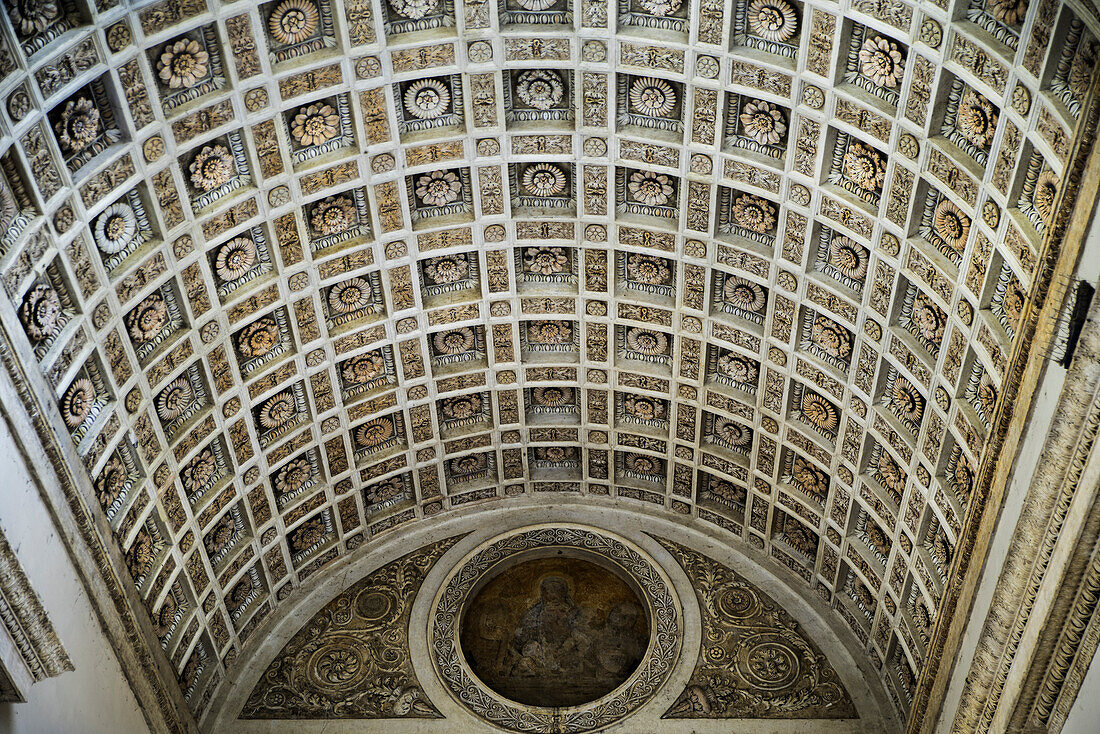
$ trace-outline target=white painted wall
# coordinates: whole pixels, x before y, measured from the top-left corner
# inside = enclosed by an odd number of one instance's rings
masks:
[[[99,625],[84,589],[40,497],[39,492],[15,443],[7,422],[0,419],[0,525],[43,605],[76,670],[34,684],[29,690],[27,703],[0,704],[0,734],[141,734],[149,731],[116,657]]]

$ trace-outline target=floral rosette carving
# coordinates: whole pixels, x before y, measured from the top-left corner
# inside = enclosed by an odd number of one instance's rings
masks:
[[[829,250],[828,263],[843,275],[856,281],[862,282],[866,276],[868,268],[869,256],[867,250],[847,237],[838,235],[831,238]]]
[[[918,425],[923,416],[924,404],[924,399],[912,384],[900,377],[894,381],[890,395],[891,403],[903,419]]]
[[[904,73],[903,57],[897,43],[881,36],[874,36],[863,41],[858,55],[860,72],[878,86],[892,89],[898,87]]]
[[[781,43],[791,41],[798,29],[798,17],[794,8],[784,0],[752,0],[748,9],[747,18],[750,31],[754,34],[766,40]]]
[[[851,353],[852,344],[850,335],[843,327],[824,317],[819,316],[814,320],[811,330],[811,341],[825,353],[839,360],[847,360]]]
[[[623,399],[623,409],[626,414],[641,421],[649,422],[666,419],[667,412],[664,404],[650,398],[628,395]]]
[[[181,376],[174,379],[157,397],[155,401],[155,409],[161,420],[167,423],[177,419],[187,411],[194,401],[195,397],[193,388],[186,376]]]
[[[367,384],[385,374],[386,367],[384,357],[378,352],[372,352],[349,359],[342,367],[341,374],[346,383],[358,385]]]
[[[663,355],[667,353],[669,341],[667,336],[660,332],[636,327],[632,327],[627,330],[625,337],[626,344],[631,350],[647,356]]]
[[[1043,221],[1048,223],[1052,220],[1055,209],[1054,205],[1057,195],[1059,183],[1058,177],[1051,170],[1043,170],[1037,180],[1032,198],[1032,202],[1037,212]]]
[[[995,404],[998,396],[998,392],[992,378],[987,371],[983,373],[978,383],[976,393],[976,397],[980,410],[987,421],[992,417]]]
[[[101,471],[95,482],[94,486],[97,499],[105,510],[113,506],[121,497],[130,475],[125,464],[117,455],[112,455]]]
[[[640,5],[644,11],[652,15],[660,17],[666,17],[678,11],[682,4],[682,0],[640,0]]]
[[[126,555],[126,564],[128,570],[136,582],[146,576],[152,565],[155,556],[153,540],[149,533],[143,528],[136,537],[133,544]]]
[[[640,474],[656,477],[662,473],[662,469],[657,459],[645,455],[629,453],[624,458],[624,465],[630,470]]]
[[[767,234],[775,228],[777,208],[766,200],[758,196],[750,194],[741,194],[733,202],[730,209],[731,216],[738,225],[750,231],[762,234]]]
[[[755,383],[758,376],[758,371],[755,365],[747,358],[731,353],[721,355],[717,362],[718,371],[734,382],[748,384]]]
[[[410,20],[418,20],[425,17],[435,10],[438,4],[438,0],[387,0],[390,6],[397,15]]]
[[[953,468],[952,477],[956,491],[964,501],[969,498],[973,487],[974,473],[967,459],[960,453]]]
[[[16,0],[6,4],[12,24],[21,36],[26,37],[45,31],[54,21],[61,17],[61,9],[55,0]]]
[[[382,481],[368,487],[364,490],[366,500],[369,505],[375,505],[386,502],[401,497],[405,494],[406,486],[399,476]]]
[[[433,338],[433,345],[439,354],[453,355],[472,351],[475,345],[475,335],[472,329],[468,327],[461,328],[438,333]]]
[[[294,396],[289,390],[281,392],[264,402],[259,411],[258,418],[261,425],[264,429],[273,430],[280,428],[288,423],[297,413],[297,409]]]
[[[648,171],[635,171],[630,174],[627,186],[627,192],[633,200],[649,206],[662,206],[668,204],[674,191],[671,179],[666,175]]]
[[[997,20],[1012,28],[1021,25],[1026,15],[1029,4],[1028,0],[987,0],[985,6],[987,11]]]
[[[980,149],[986,150],[991,146],[998,121],[998,114],[995,107],[981,95],[968,88],[959,103],[956,119],[957,128],[964,137]]]
[[[168,306],[161,292],[154,292],[144,299],[132,310],[128,313],[125,319],[129,335],[136,345],[152,341],[165,327],[168,321]]]
[[[894,501],[899,501],[902,495],[905,484],[905,476],[898,464],[887,454],[883,451],[879,458],[877,466],[877,475],[879,482],[897,499]]]
[[[355,204],[349,196],[339,195],[323,200],[314,209],[310,220],[313,229],[324,236],[328,236],[342,233],[350,229],[356,222],[357,217]]]
[[[166,47],[157,61],[158,78],[171,89],[188,89],[193,87],[208,73],[209,54],[197,41],[190,39],[181,39]]]
[[[216,274],[223,282],[230,283],[237,281],[254,268],[258,261],[258,252],[255,242],[249,237],[242,236],[231,239],[218,248],[214,264]]]
[[[565,87],[560,75],[556,71],[536,69],[522,72],[517,78],[515,88],[517,97],[526,105],[534,109],[545,111],[560,106],[564,97]]]
[[[627,276],[630,280],[647,285],[668,285],[671,279],[671,270],[666,261],[662,258],[641,254],[629,254],[626,261],[626,268]]]
[[[569,184],[565,173],[559,165],[548,163],[537,163],[527,168],[522,175],[520,182],[522,186],[534,196],[543,197],[555,197],[564,194]]]
[[[290,462],[275,473],[273,484],[276,491],[279,495],[285,495],[292,494],[301,490],[307,486],[312,477],[312,466],[307,457],[298,457]]]
[[[203,450],[185,466],[181,473],[181,480],[185,491],[188,495],[192,495],[206,488],[217,472],[217,463],[213,451],[208,447]]]
[[[372,303],[372,292],[370,284],[364,279],[357,276],[337,284],[330,289],[327,300],[332,311],[337,314],[349,314],[366,308]]]
[[[411,83],[407,88],[403,98],[405,109],[415,118],[425,120],[435,119],[446,113],[451,100],[451,94],[447,84],[438,79],[422,79]]]
[[[860,188],[866,191],[873,192],[880,190],[884,182],[886,162],[882,154],[870,147],[860,142],[852,141],[845,152],[843,158],[844,171],[848,178]]]
[[[81,152],[91,144],[99,134],[101,125],[100,113],[92,100],[84,97],[80,97],[67,103],[55,127],[58,136],[58,140],[63,150],[70,154],[75,154]]]
[[[826,434],[834,434],[839,425],[840,417],[839,412],[833,404],[814,393],[808,391],[803,398],[801,407],[802,413],[811,425]]]
[[[290,45],[299,43],[308,39],[317,31],[319,24],[319,12],[317,6],[308,0],[283,0],[275,9],[269,17],[268,28],[273,38],[279,43]]]
[[[777,145],[783,140],[787,130],[786,116],[782,109],[776,105],[760,100],[749,100],[743,107],[739,118],[744,134],[760,145]]]
[[[535,404],[539,406],[554,408],[562,407],[575,404],[575,394],[572,388],[555,386],[553,387],[541,387],[533,389],[532,396]]]
[[[247,358],[257,358],[268,354],[279,342],[279,326],[274,316],[266,316],[251,323],[240,332],[237,339],[237,346],[240,353]]]
[[[19,310],[19,318],[28,337],[33,343],[58,335],[63,325],[61,304],[59,294],[51,285],[40,283],[29,290],[25,296]]]
[[[945,323],[945,318],[941,311],[922,293],[918,293],[914,299],[911,320],[919,335],[928,343],[938,345],[943,338]]]
[[[547,276],[562,274],[569,266],[569,258],[564,249],[559,247],[529,247],[524,249],[524,268],[527,272]]]
[[[758,313],[762,311],[766,304],[766,293],[763,287],[753,282],[734,276],[726,278],[722,292],[726,303],[746,311]]]
[[[825,473],[817,468],[802,457],[798,456],[792,460],[791,476],[792,484],[805,494],[823,503],[827,495],[828,487],[828,479]]]
[[[229,182],[234,174],[235,167],[232,155],[226,147],[220,144],[211,146],[204,146],[189,166],[191,184],[198,190],[205,192],[210,192]]]
[[[716,439],[736,449],[741,450],[749,448],[752,442],[752,431],[733,421],[722,419],[718,419],[715,424],[713,434]]]
[[[962,212],[957,205],[947,199],[943,199],[937,205],[933,215],[933,229],[940,238],[953,249],[961,253],[965,250],[971,224],[970,218]]]
[[[528,324],[527,329],[527,335],[529,343],[547,345],[562,345],[572,343],[573,333],[572,327],[565,322],[547,321],[539,321]]]
[[[96,392],[93,383],[87,378],[82,377],[76,379],[63,394],[60,403],[60,410],[65,424],[71,429],[75,429],[80,426],[91,413],[96,399]]]
[[[632,109],[638,113],[649,116],[667,118],[673,113],[677,102],[676,92],[670,83],[661,79],[649,77],[634,79],[630,86],[628,97]]]
[[[452,171],[437,171],[420,176],[417,180],[415,190],[416,195],[425,206],[445,206],[458,200],[462,189],[462,184],[457,174]]]
[[[327,533],[323,516],[318,515],[300,525],[291,535],[291,550],[296,553],[301,553],[323,541]]]
[[[124,203],[120,202],[110,206],[97,217],[93,231],[93,235],[98,249],[106,255],[113,255],[123,251],[132,240],[137,231],[137,218],[131,207]]]
[[[334,108],[328,104],[311,104],[300,109],[293,119],[290,127],[292,136],[300,146],[311,146],[320,145],[336,137],[339,131],[340,117]]]
[[[428,259],[424,266],[424,274],[433,284],[440,285],[455,283],[463,280],[469,277],[470,273],[469,261],[463,256],[442,256]]]
[[[482,411],[482,400],[480,396],[462,396],[445,399],[441,402],[441,411],[445,419],[450,421],[465,420],[480,414]]]

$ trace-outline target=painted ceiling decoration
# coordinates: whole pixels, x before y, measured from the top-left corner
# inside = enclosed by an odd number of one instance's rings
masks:
[[[1092,4],[1051,0],[517,0],[240,0],[3,0],[0,45],[0,325],[52,429],[106,577],[122,576],[115,598],[157,679],[159,713],[169,730],[191,731],[302,590],[410,530],[548,495],[597,507],[632,506],[676,520],[769,563],[850,635],[902,719],[919,726],[939,666],[1005,430],[1036,323],[1081,175],[1081,141],[1092,138],[1100,14]],[[849,708],[813,640],[797,635],[766,589],[745,588],[776,627],[790,632],[804,684],[784,711]],[[773,699],[730,699],[704,664],[668,716],[773,713]],[[435,715],[415,679],[394,668],[386,697],[374,691],[353,708]],[[405,574],[403,604],[443,546],[377,572]],[[691,555],[688,572],[705,574],[716,605],[734,570]],[[319,710],[331,702],[321,695],[307,706],[256,698],[247,709]],[[273,669],[274,678],[324,675],[313,664]],[[339,677],[370,661],[331,658],[327,674]],[[326,632],[370,618],[378,598]],[[715,647],[733,656],[744,630]]]

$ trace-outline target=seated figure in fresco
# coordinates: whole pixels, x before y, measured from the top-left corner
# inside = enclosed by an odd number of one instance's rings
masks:
[[[635,604],[624,602],[615,605],[611,610],[605,623],[594,637],[588,658],[594,663],[596,679],[602,682],[618,683],[626,679],[636,667],[644,655],[646,646],[645,642],[636,631],[637,623],[642,612]]]
[[[540,599],[524,613],[513,635],[512,646],[517,658],[512,670],[512,675],[528,677],[548,677],[571,676],[579,674],[591,665],[586,654],[590,645],[590,621],[585,611],[573,599],[567,582],[562,576],[552,575],[544,578],[540,584]]]

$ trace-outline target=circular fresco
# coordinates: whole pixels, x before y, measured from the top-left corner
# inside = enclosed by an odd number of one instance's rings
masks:
[[[561,555],[519,562],[488,581],[465,608],[460,631],[460,648],[473,673],[487,686],[507,699],[528,705],[544,707],[567,707],[585,704],[607,695],[627,680],[641,662],[649,643],[650,628],[640,596],[621,578],[601,565],[578,557]]]
[[[607,726],[634,712],[665,683],[679,654],[683,617],[669,581],[653,562],[636,547],[609,534],[582,527],[542,526],[516,531],[484,544],[451,570],[435,599],[428,639],[439,676],[450,693],[473,713],[503,729],[519,732],[587,732]]]

